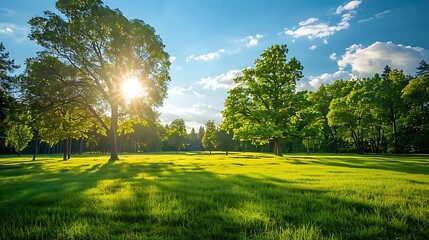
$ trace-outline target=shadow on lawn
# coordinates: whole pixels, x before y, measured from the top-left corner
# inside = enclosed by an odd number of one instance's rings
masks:
[[[240,175],[222,175],[204,171],[201,167],[196,171],[193,166],[187,167],[178,167],[173,163],[130,163],[118,161],[114,163],[96,163],[82,171],[80,166],[69,167],[69,171],[47,171],[42,164],[27,164],[20,168],[0,170],[0,176],[27,176],[24,180],[8,183],[0,192],[1,221],[0,229],[7,238],[19,238],[18,231],[27,232],[32,238],[45,237],[57,238],[63,227],[73,225],[76,221],[89,222],[88,226],[81,236],[67,236],[76,238],[125,237],[195,239],[289,238],[283,231],[289,228],[297,230],[307,226],[317,232],[314,238],[330,237],[350,239],[403,238],[429,238],[429,233],[424,231],[421,220],[394,211],[338,197],[325,191],[311,190],[298,187],[293,181],[286,182],[273,178],[258,179]],[[401,219],[402,225],[388,224],[393,219]],[[45,215],[49,220],[39,220],[38,215]],[[92,190],[96,190],[94,194],[86,194]],[[16,230],[8,232],[11,228]]]
[[[300,164],[304,165],[309,164],[318,164],[332,166],[354,168],[363,168],[384,170],[401,172],[415,174],[422,174],[429,175],[429,155],[401,155],[390,156],[388,155],[378,156],[368,155],[358,155],[354,156],[346,155],[344,156],[339,155],[335,156],[324,157],[316,156],[286,156],[286,159],[292,164]]]

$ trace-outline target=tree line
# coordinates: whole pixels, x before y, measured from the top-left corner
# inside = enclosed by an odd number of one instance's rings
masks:
[[[166,97],[169,80],[169,56],[164,50],[165,46],[153,27],[138,19],[126,19],[118,9],[111,9],[99,0],[82,0],[76,1],[58,0],[56,6],[61,15],[49,11],[30,19],[31,31],[29,38],[43,48],[37,55],[26,60],[24,72],[17,76],[11,76],[18,67],[10,57],[4,46],[0,43],[0,86],[1,108],[0,153],[23,152],[32,152],[34,160],[38,153],[63,153],[64,160],[70,159],[71,154],[86,151],[110,153],[111,162],[119,159],[118,152],[198,151],[205,150],[271,151],[280,156],[285,152],[301,151],[314,152],[402,153],[429,153],[429,65],[423,59],[415,76],[405,76],[401,70],[386,67],[381,74],[376,74],[372,77],[347,81],[341,80],[321,86],[314,92],[296,90],[296,84],[303,76],[303,65],[295,58],[287,58],[288,49],[286,45],[273,45],[263,52],[260,59],[255,60],[255,67],[243,70],[242,75],[234,79],[234,87],[230,89],[224,104],[223,122],[217,127],[212,119],[199,129],[187,133],[185,123],[182,119],[176,119],[164,126],[160,123],[157,109]],[[137,79],[141,85],[143,94],[129,100],[120,88],[129,77]]]

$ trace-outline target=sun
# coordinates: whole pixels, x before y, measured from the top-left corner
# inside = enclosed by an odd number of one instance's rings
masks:
[[[137,78],[128,78],[130,79],[126,79],[122,84],[121,89],[123,95],[125,99],[130,100],[139,97],[143,94],[143,89],[141,84]]]

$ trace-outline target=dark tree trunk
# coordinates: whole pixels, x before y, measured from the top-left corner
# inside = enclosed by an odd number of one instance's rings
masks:
[[[83,153],[84,139],[82,138],[80,138],[79,143],[79,150],[78,151],[79,155],[82,155]]]
[[[67,160],[71,158],[72,144],[72,140],[70,137],[68,140],[68,146],[67,144],[68,149],[67,152]]]
[[[117,134],[118,111],[118,105],[114,103],[112,104],[111,105],[111,119],[110,138],[110,157],[109,161],[114,161],[119,160],[118,153]]]
[[[69,151],[68,144],[68,139],[64,139],[63,142],[63,161],[66,161],[68,156],[68,149]]]
[[[282,153],[282,148],[281,144],[282,144],[281,138],[274,138],[274,154],[278,156],[283,156]]]
[[[37,153],[38,155],[39,146],[38,131],[35,131],[35,148],[32,160],[35,161],[36,159]]]

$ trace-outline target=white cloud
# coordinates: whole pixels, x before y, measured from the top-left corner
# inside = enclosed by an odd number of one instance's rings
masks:
[[[256,36],[250,36],[246,37],[243,41],[247,42],[246,43],[246,46],[249,47],[254,47],[258,45],[260,39],[264,37],[264,35],[258,34],[254,35]]]
[[[328,57],[332,60],[335,61],[337,59],[336,54],[337,53],[333,53]]]
[[[390,14],[391,11],[390,10],[386,10],[382,12],[380,12],[378,13],[373,16],[372,16],[368,18],[359,20],[358,23],[362,23],[372,21],[370,20],[382,18],[387,15]]]
[[[206,61],[211,61],[215,59],[219,59],[221,55],[221,54],[225,53],[225,50],[223,49],[219,49],[219,50],[215,52],[211,52],[206,54],[201,54],[203,55],[196,56],[193,54],[187,57],[186,62],[188,62],[192,60],[199,61],[208,62]]]
[[[308,19],[303,21],[299,22],[299,25],[302,26],[308,25],[316,22],[320,19],[312,17]]]
[[[314,76],[309,77],[309,85],[313,88],[311,89],[316,90],[320,85],[325,84],[330,84],[334,82],[336,80],[342,79],[345,80],[349,80],[353,77],[352,76],[349,72],[342,70],[338,70],[338,71],[332,74],[328,73],[325,73],[321,75],[317,76],[314,77]]]
[[[328,44],[328,43],[327,39],[324,39],[323,42],[324,44]]]
[[[20,27],[10,23],[0,23],[0,35],[4,35],[9,36],[14,38],[19,42],[21,42],[27,39],[27,29],[24,27]]]
[[[182,87],[174,87],[168,90],[168,95],[173,95],[180,96],[192,94],[196,96],[201,98],[205,97],[204,95],[195,90],[193,86],[190,86],[186,88]]]
[[[317,46],[315,45],[313,45],[308,49],[313,50],[317,48]]]
[[[361,2],[360,0],[356,0],[348,3],[343,6],[338,6],[336,13],[340,14],[345,11],[346,13],[342,15],[340,20],[336,25],[331,25],[325,22],[321,21],[317,18],[311,17],[306,20],[299,22],[299,28],[291,30],[286,28],[285,30],[285,34],[297,38],[302,37],[306,37],[310,39],[319,38],[325,38],[332,35],[339,31],[347,29],[350,27],[350,21],[354,16],[355,12],[354,9],[358,7]],[[327,44],[326,38],[323,43]]]
[[[363,1],[359,0],[355,0],[351,1],[344,5],[339,6],[336,10],[336,14],[340,14],[344,11],[349,11],[353,10],[358,7],[361,3]]]
[[[205,89],[210,89],[214,90],[221,89],[229,89],[234,86],[234,84],[233,79],[237,77],[242,75],[242,70],[236,69],[234,69],[229,71],[225,74],[221,74],[217,76],[213,77],[202,78],[198,83],[199,84],[203,85],[204,90]]]
[[[376,42],[365,48],[361,45],[355,44],[346,49],[345,54],[340,57],[337,62],[340,69],[344,69],[350,67],[352,75],[358,78],[373,76],[376,73],[380,73],[387,64],[392,68],[403,70],[405,74],[415,74],[416,68],[421,60],[429,58],[429,51],[419,47],[415,47],[399,44],[395,44],[391,42]]]
[[[200,102],[196,103],[186,107],[179,107],[172,103],[168,103],[159,109],[161,113],[161,120],[162,124],[169,124],[175,119],[182,118],[186,123],[188,133],[192,127],[197,128],[194,130],[198,131],[198,127],[205,124],[209,120],[215,120],[215,124],[220,124],[222,118],[221,113],[222,109],[216,107],[210,104]]]
[[[169,60],[171,64],[172,63],[176,60],[176,57],[174,56],[170,56]]]

